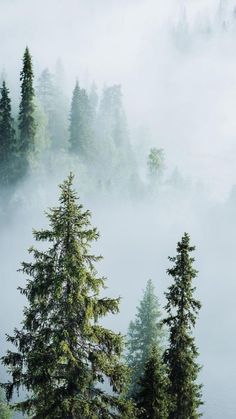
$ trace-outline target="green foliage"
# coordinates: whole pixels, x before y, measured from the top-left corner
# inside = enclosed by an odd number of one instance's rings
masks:
[[[168,393],[168,381],[165,368],[159,349],[158,350],[154,345],[151,350],[147,361],[146,361],[143,375],[140,379],[139,384],[139,389],[135,397],[135,400],[140,413],[138,414],[138,418],[143,419],[167,419],[169,410]]]
[[[7,405],[4,398],[2,390],[0,390],[0,419],[10,419],[12,418],[12,414],[10,409]]]
[[[193,265],[194,259],[190,255],[196,248],[190,245],[190,238],[186,232],[177,246],[177,256],[168,259],[175,265],[167,271],[174,281],[166,294],[167,302],[166,309],[167,313],[167,317],[163,322],[169,327],[169,346],[164,355],[165,362],[167,366],[170,384],[169,389],[172,404],[170,412],[170,419],[175,419],[198,418],[202,415],[198,412],[198,408],[202,405],[201,396],[201,386],[196,382],[200,368],[196,361],[198,355],[198,351],[192,334],[192,330],[195,325],[198,312],[201,306],[200,302],[192,297],[195,290],[192,283],[197,276],[197,272]]]
[[[1,89],[0,106],[0,182],[2,187],[7,187],[16,181],[17,177],[16,166],[16,140],[13,119],[11,115],[11,101],[9,97],[9,91],[7,87],[5,81],[3,81]]]
[[[64,83],[63,70],[60,65],[58,71],[56,71],[60,73],[55,75],[50,73],[48,69],[44,69],[40,76],[38,80],[37,87],[37,96],[40,103],[46,115],[47,119],[47,137],[49,138],[51,146],[53,151],[67,148],[67,122],[68,108],[67,99],[63,93]]]
[[[149,153],[147,162],[149,173],[149,175],[151,182],[156,182],[160,180],[163,174],[164,168],[164,153],[163,149],[151,148]]]
[[[92,123],[91,116],[92,116],[89,98],[85,89],[80,88],[77,81],[73,92],[70,115],[70,139],[69,137],[70,150],[75,153],[84,161],[88,160],[92,152]]]
[[[55,109],[56,105],[55,94],[55,88],[54,83],[53,76],[48,69],[44,69],[40,76],[38,80],[37,87],[37,97],[40,104],[47,118],[47,134],[50,139],[50,142],[54,142],[54,135],[55,113],[56,115]]]
[[[30,53],[27,46],[23,57],[23,68],[21,72],[20,78],[21,84],[21,98],[19,116],[19,123],[20,137],[19,150],[21,157],[21,164],[22,176],[26,173],[28,169],[28,161],[29,153],[34,152],[35,148],[35,139],[36,127],[34,115],[34,101],[33,74],[32,61]]]
[[[160,319],[161,315],[159,301],[155,294],[155,290],[152,281],[149,280],[146,287],[143,298],[138,306],[135,321],[131,321],[129,326],[127,348],[128,348],[127,357],[127,362],[132,371],[131,379],[131,383],[129,391],[130,394],[133,398],[139,386],[138,385],[139,380],[143,373],[145,364],[150,354],[151,347],[155,346],[159,352],[162,352],[161,345],[164,334]]]
[[[50,228],[34,232],[35,241],[49,244],[48,250],[41,250],[33,247],[29,250],[33,260],[22,264],[22,272],[28,276],[26,287],[19,290],[26,296],[28,303],[24,310],[24,316],[21,330],[15,330],[14,336],[8,336],[8,341],[17,347],[16,352],[8,351],[3,361],[11,374],[12,380],[5,385],[8,399],[12,398],[14,389],[19,390],[23,385],[28,395],[25,401],[15,404],[16,408],[31,415],[33,419],[79,418],[90,419],[129,418],[133,416],[131,403],[119,397],[125,386],[127,369],[120,361],[123,345],[123,337],[103,327],[97,321],[108,313],[117,313],[119,309],[119,299],[100,297],[99,294],[105,283],[105,279],[98,277],[94,264],[102,257],[93,255],[90,250],[92,244],[99,236],[97,229],[90,226],[90,212],[83,209],[72,186],[73,176],[71,175],[60,187],[61,191],[58,207],[53,208],[47,213]],[[106,392],[103,386],[104,380],[110,384],[112,392]]]
[[[48,120],[46,115],[42,107],[35,97],[34,118],[36,123],[35,142],[35,150],[28,153],[28,160],[30,168],[34,170],[41,167],[42,163],[42,157],[44,156],[50,145],[50,141],[49,134],[47,128],[47,124]]]

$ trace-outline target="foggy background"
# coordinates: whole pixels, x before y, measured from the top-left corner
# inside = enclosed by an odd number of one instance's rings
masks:
[[[112,328],[126,333],[129,321],[134,317],[136,308],[148,279],[152,278],[162,305],[164,305],[164,293],[170,283],[165,270],[170,266],[167,257],[175,255],[176,243],[187,230],[196,246],[195,258],[199,275],[196,281],[197,295],[203,304],[196,329],[197,342],[203,367],[200,377],[203,386],[203,417],[209,419],[236,418],[235,388],[236,374],[235,356],[236,234],[235,216],[236,212],[236,128],[236,1],[184,0],[55,0],[35,2],[28,0],[0,0],[0,69],[7,72],[7,79],[16,109],[20,97],[19,78],[23,50],[27,44],[34,59],[35,81],[45,66],[53,71],[59,58],[63,62],[66,83],[65,87],[69,100],[77,76],[84,87],[96,81],[100,90],[106,85],[121,84],[128,120],[131,142],[134,147],[141,177],[146,178],[146,157],[151,146],[164,149],[166,167],[163,184],[175,173],[180,173],[180,180],[175,190],[163,186],[156,197],[145,197],[138,201],[118,196],[101,198],[98,190],[96,195],[86,194],[79,172],[76,172],[76,182],[83,204],[92,211],[92,223],[98,227],[101,237],[94,249],[105,257],[98,267],[99,272],[108,277],[106,295],[122,296],[120,314],[104,321]],[[24,301],[16,288],[26,280],[17,271],[22,260],[28,260],[27,249],[32,243],[32,228],[42,228],[46,222],[43,210],[57,203],[58,185],[68,173],[67,168],[58,167],[58,171],[51,179],[43,179],[40,184],[32,177],[20,188],[22,199],[13,198],[11,215],[2,214],[0,241],[1,264],[0,262],[1,306],[0,326],[2,354],[6,348],[4,333],[10,333],[21,320]]]

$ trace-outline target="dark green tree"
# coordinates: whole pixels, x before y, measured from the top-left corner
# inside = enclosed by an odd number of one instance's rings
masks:
[[[159,351],[154,345],[151,350],[147,361],[146,361],[143,375],[140,379],[139,384],[139,389],[135,397],[135,400],[140,413],[138,414],[138,418],[143,419],[167,419],[169,410],[168,395],[168,381],[164,364]]]
[[[16,161],[15,157],[16,151],[16,140],[14,127],[14,123],[13,119],[11,115],[11,101],[9,95],[9,91],[6,85],[5,81],[3,81],[1,89],[0,104],[0,182],[1,186],[6,187],[10,185],[15,181],[17,176],[16,171]]]
[[[34,115],[34,96],[33,77],[34,77],[33,73],[32,60],[28,47],[26,47],[23,58],[23,68],[20,75],[21,87],[21,98],[19,116],[19,127],[20,135],[19,152],[21,153],[22,171],[23,176],[27,172],[28,166],[28,161],[29,153],[34,152],[35,146],[35,141],[36,127]]]
[[[131,370],[131,381],[129,393],[133,398],[139,386],[138,385],[139,380],[143,373],[145,364],[149,356],[151,348],[155,346],[160,353],[162,352],[162,341],[164,336],[164,332],[161,323],[161,315],[159,301],[155,294],[154,286],[151,280],[149,280],[146,287],[143,298],[137,308],[137,312],[135,320],[130,322],[128,331],[127,352],[127,363]]]
[[[89,98],[85,89],[81,89],[77,80],[75,87],[73,91],[71,107],[70,116],[70,128],[69,126],[70,135],[69,140],[70,150],[75,153],[83,160],[87,160],[91,154],[92,130],[91,110]]]
[[[27,297],[28,303],[24,310],[24,316],[21,330],[15,330],[14,336],[8,336],[8,341],[16,346],[16,352],[8,351],[2,362],[7,366],[12,378],[11,382],[5,385],[8,400],[12,398],[13,390],[23,386],[28,391],[26,400],[15,404],[16,408],[31,415],[35,419],[69,419],[132,418],[131,403],[118,396],[124,391],[127,368],[120,361],[123,344],[123,337],[103,327],[97,321],[108,313],[117,313],[119,309],[119,299],[101,297],[99,294],[105,283],[105,279],[98,277],[94,264],[102,257],[93,255],[90,249],[92,244],[99,236],[97,230],[90,225],[90,211],[84,211],[72,186],[74,176],[70,175],[61,186],[60,205],[48,211],[49,229],[34,231],[36,241],[49,243],[49,250],[42,250],[31,247],[30,252],[33,257],[32,262],[22,264],[22,270],[28,277],[26,288],[20,288],[21,293]],[[103,385],[104,380],[110,384],[112,391],[107,392]]]
[[[202,405],[201,396],[201,385],[197,383],[198,374],[200,370],[200,366],[196,362],[198,352],[192,332],[196,322],[196,318],[201,305],[193,296],[195,289],[193,282],[197,275],[197,271],[193,266],[194,259],[190,254],[196,249],[190,243],[190,237],[186,232],[177,246],[177,256],[168,258],[175,265],[166,272],[173,278],[174,282],[169,288],[166,294],[167,302],[166,308],[167,316],[163,323],[169,327],[169,345],[164,354],[164,359],[167,366],[170,384],[169,388],[169,392],[172,404],[171,406],[169,418],[174,419],[198,418],[202,415],[198,412],[198,408]]]

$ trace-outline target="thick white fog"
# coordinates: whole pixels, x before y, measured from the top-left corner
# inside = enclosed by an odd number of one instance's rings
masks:
[[[170,283],[165,271],[170,265],[167,256],[174,256],[177,242],[186,230],[196,246],[195,259],[199,274],[195,284],[202,307],[197,324],[196,335],[202,369],[200,379],[203,384],[203,417],[207,419],[236,418],[235,384],[236,380],[235,347],[236,343],[235,323],[236,319],[235,297],[236,293],[236,193],[234,187],[236,183],[236,66],[235,42],[236,36],[236,1],[219,0],[56,0],[35,2],[28,0],[0,0],[0,68],[6,72],[16,113],[20,94],[19,81],[22,54],[26,45],[31,49],[35,72],[35,84],[40,73],[46,66],[54,70],[58,59],[62,60],[65,71],[65,90],[69,101],[76,78],[87,88],[95,80],[101,92],[104,85],[121,84],[128,121],[131,142],[134,148],[140,175],[146,183],[146,158],[150,147],[164,148],[165,157],[165,172],[157,196],[145,196],[138,200],[117,195],[101,197],[99,187],[96,193],[87,193],[80,171],[75,168],[76,182],[82,203],[92,211],[92,223],[98,227],[101,237],[94,249],[105,257],[97,269],[108,278],[107,295],[122,297],[120,315],[104,320],[109,326],[126,333],[129,321],[134,317],[136,308],[148,279],[152,278],[162,305],[166,302],[163,295]],[[44,209],[57,203],[58,185],[68,173],[68,167],[59,167],[49,179],[31,176],[11,201],[11,214],[6,214],[3,209],[0,233],[0,254],[1,314],[0,318],[1,354],[6,348],[4,333],[10,333],[21,320],[23,300],[16,288],[26,280],[17,271],[21,261],[28,258],[27,249],[32,243],[32,228],[40,228],[46,224]],[[178,184],[175,189],[168,184],[170,178]]]

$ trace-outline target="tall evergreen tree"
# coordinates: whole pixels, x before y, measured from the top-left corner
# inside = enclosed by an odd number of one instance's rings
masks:
[[[122,93],[120,85],[115,85],[104,88],[103,94],[100,105],[100,116],[104,125],[103,127],[106,131],[106,135],[110,137],[110,141],[114,142],[114,146],[120,147],[127,144],[128,140],[128,133],[126,116],[123,105],[122,100]]]
[[[154,346],[153,346],[145,366],[143,375],[140,379],[139,384],[139,389],[135,397],[136,403],[139,410],[138,418],[143,419],[167,419],[169,410],[168,395],[168,390],[167,392],[168,385],[168,381],[164,364],[159,350]]]
[[[151,280],[149,280],[146,287],[143,298],[138,306],[135,321],[131,321],[128,330],[128,339],[127,346],[128,350],[127,355],[127,362],[131,370],[131,383],[129,393],[133,398],[138,388],[138,382],[144,371],[144,367],[150,353],[153,344],[160,353],[162,350],[161,345],[164,334],[160,319],[161,315],[159,301],[155,294],[154,286]]]
[[[47,128],[49,137],[51,142],[55,142],[54,136],[55,132],[56,111],[55,109],[56,107],[55,88],[53,76],[46,67],[41,74],[38,80],[37,89],[37,96],[40,103],[47,118]]]
[[[67,99],[64,93],[64,83],[63,70],[59,64],[57,74],[52,74],[47,68],[43,70],[38,80],[36,93],[40,103],[47,117],[47,129],[51,147],[56,151],[67,148],[67,132],[68,128],[67,124],[68,106]]]
[[[78,136],[79,132],[79,107],[80,93],[80,89],[78,81],[77,80],[73,91],[71,104],[70,117],[70,125],[69,129],[70,135],[69,140],[70,148],[73,152],[74,151],[78,150],[79,146],[79,140]]]
[[[121,86],[119,85],[115,85],[104,88],[103,94],[100,103],[97,120],[97,136],[96,140],[97,156],[96,165],[99,178],[104,182],[104,181],[114,185],[122,190],[122,195],[124,195],[125,187],[133,186],[133,180],[137,174],[135,160],[129,137],[128,126],[125,111],[123,106]]]
[[[32,60],[28,47],[26,47],[23,58],[23,67],[20,75],[21,85],[21,98],[19,116],[19,121],[20,139],[19,150],[21,154],[22,170],[22,174],[25,174],[28,168],[28,154],[34,152],[35,145],[35,141],[36,127],[34,116],[34,98],[33,77],[34,77],[33,73]]]
[[[15,405],[17,409],[29,413],[34,419],[67,419],[132,418],[130,403],[118,396],[124,389],[126,378],[126,368],[120,361],[123,340],[121,336],[99,325],[98,320],[108,313],[117,313],[119,309],[119,299],[100,297],[99,292],[104,287],[105,279],[98,277],[94,265],[101,257],[92,255],[90,251],[91,244],[99,237],[97,230],[90,226],[90,211],[84,211],[82,205],[77,202],[77,195],[72,187],[73,177],[71,174],[61,186],[60,204],[48,213],[50,228],[34,232],[34,236],[37,241],[50,243],[48,250],[39,250],[34,247],[30,249],[34,261],[22,264],[22,271],[28,276],[27,285],[19,290],[27,297],[28,304],[24,311],[24,317],[21,330],[15,330],[14,336],[7,339],[17,347],[17,352],[8,351],[3,360],[12,376],[12,381],[6,385],[8,399],[12,398],[13,390],[24,386],[29,393],[26,400]],[[114,392],[106,392],[102,384],[106,378]]]
[[[52,141],[52,146],[56,151],[61,149],[62,150],[68,147],[68,124],[69,102],[66,93],[66,76],[64,68],[62,63],[60,59],[56,63],[55,73],[53,78],[54,82],[54,97],[55,101],[54,112],[54,119]]]
[[[85,89],[81,89],[77,80],[73,93],[71,106],[70,117],[70,128],[69,126],[70,136],[69,140],[70,146],[70,150],[78,155],[81,159],[85,160],[88,159],[92,152],[91,148],[92,134],[92,124],[90,103],[89,98]]]
[[[175,265],[167,271],[174,281],[166,294],[167,302],[166,309],[167,313],[167,317],[163,322],[169,327],[169,346],[164,355],[164,359],[168,369],[170,385],[169,390],[172,403],[169,418],[174,419],[199,418],[201,415],[198,410],[202,403],[201,398],[201,386],[197,382],[198,375],[200,368],[196,361],[198,352],[192,332],[195,325],[198,312],[201,306],[200,302],[193,297],[194,292],[193,281],[197,277],[197,272],[193,265],[194,259],[190,254],[196,249],[190,243],[190,238],[186,232],[177,246],[177,256],[168,258]]]
[[[15,156],[16,148],[15,135],[14,124],[13,119],[11,115],[11,101],[9,97],[9,91],[6,85],[5,81],[3,81],[1,89],[0,106],[0,184],[5,187],[7,187],[12,184],[12,182],[16,181],[16,165]]]

